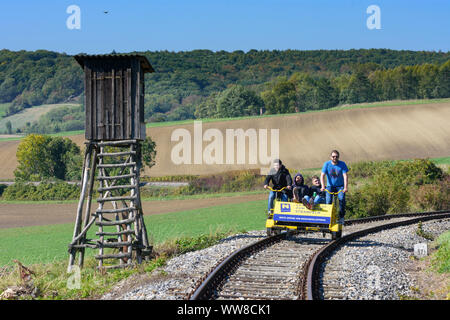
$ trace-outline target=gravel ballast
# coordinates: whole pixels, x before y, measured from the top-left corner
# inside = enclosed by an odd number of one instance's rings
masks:
[[[394,300],[413,295],[412,290],[416,285],[407,268],[408,263],[413,255],[414,243],[431,242],[416,234],[417,224],[409,226],[401,227],[372,234],[355,240],[337,250],[322,266],[328,270],[332,270],[334,275],[332,281],[341,288],[340,293],[342,299],[357,299]],[[108,293],[104,295],[101,299],[136,300],[177,300],[186,299],[187,295],[193,291],[197,283],[209,273],[219,262],[236,250],[263,238],[267,235],[265,231],[253,231],[228,237],[220,241],[217,245],[201,250],[180,255],[169,260],[165,266],[154,271],[150,276],[145,275],[145,280],[139,281],[135,278],[131,277],[122,281]],[[436,236],[450,229],[450,219],[435,221],[423,222],[423,231]],[[308,237],[321,238],[321,233],[314,233],[301,236]]]
[[[221,240],[218,244],[208,248],[180,255],[169,260],[164,267],[154,271],[152,275],[146,284],[139,286],[127,292],[123,293],[121,288],[127,286],[128,279],[123,281],[109,293],[103,296],[102,299],[135,300],[177,300],[186,299],[187,295],[193,291],[197,282],[203,277],[206,276],[217,263],[232,253],[240,248],[248,245],[261,239],[266,236],[266,231],[253,231],[243,234],[234,235]]]
[[[379,232],[362,237],[350,242],[336,250],[332,256],[322,265],[324,287],[340,287],[339,294],[341,299],[362,300],[396,300],[415,296],[414,288],[418,287],[413,275],[414,271],[411,267],[414,257],[414,245],[420,243],[428,243],[432,242],[417,234],[418,224],[409,225]],[[431,234],[435,238],[450,229],[450,219],[425,222],[421,225],[424,233]],[[325,288],[325,298],[327,298],[327,293]],[[333,274],[328,277],[328,273]]]

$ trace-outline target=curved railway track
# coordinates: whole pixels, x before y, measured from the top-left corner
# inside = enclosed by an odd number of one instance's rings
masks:
[[[327,238],[317,238],[317,234],[307,234],[295,232],[287,232],[265,238],[250,245],[236,251],[218,264],[209,275],[202,280],[188,298],[192,300],[224,299],[231,300],[259,299],[268,300],[283,300],[304,299],[309,300],[324,299],[323,287],[321,265],[332,252],[347,242],[359,237],[384,230],[428,220],[450,218],[450,211],[431,212],[382,216],[350,220],[346,221],[343,237],[332,242]],[[332,291],[331,298],[339,298],[339,288],[326,288]]]

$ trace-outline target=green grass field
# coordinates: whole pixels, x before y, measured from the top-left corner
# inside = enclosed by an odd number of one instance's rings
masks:
[[[0,120],[6,113],[7,108],[12,104],[10,103],[0,103]]]
[[[145,221],[151,243],[158,246],[164,242],[186,237],[193,237],[205,234],[214,234],[220,232],[237,232],[263,229],[265,225],[265,211],[267,203],[265,200],[244,203],[225,205],[179,212],[145,216]],[[68,259],[67,246],[71,240],[73,231],[73,223],[56,225],[4,229],[0,229],[0,266],[11,265],[14,258],[25,264],[46,263]],[[95,228],[90,229],[87,238],[95,238]],[[87,256],[97,254],[97,250],[87,249]]]
[[[53,109],[58,108],[64,106],[74,106],[77,104],[69,103],[63,103],[59,104],[49,104],[45,105],[35,106],[31,108],[27,108],[16,114],[6,117],[2,118],[0,117],[0,132],[6,132],[6,122],[11,121],[13,133],[18,128],[25,126],[27,122],[31,123],[38,120],[40,116],[41,116]],[[9,104],[0,104],[0,116],[4,113],[6,109]]]
[[[442,158],[437,158],[431,159],[435,164],[440,165],[450,165],[450,157],[440,157]]]
[[[206,199],[228,197],[233,197],[250,195],[261,194],[268,192],[262,189],[260,190],[249,191],[235,192],[228,192],[208,193],[204,193],[189,195],[170,195],[162,197],[151,197],[141,196],[141,201],[164,201],[177,200],[200,199]],[[42,200],[38,201],[28,200],[3,200],[0,196],[0,204],[4,203],[13,204],[33,204],[37,202],[40,204],[57,204],[78,203],[79,199],[69,200]]]

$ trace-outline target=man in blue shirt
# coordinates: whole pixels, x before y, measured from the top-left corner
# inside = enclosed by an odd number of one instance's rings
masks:
[[[341,190],[343,191],[338,194],[339,206],[339,217],[338,224],[344,224],[345,208],[345,193],[348,192],[348,175],[347,177],[348,168],[345,162],[339,160],[339,153],[337,150],[333,150],[330,155],[331,160],[324,163],[322,170],[320,179],[322,187],[322,192],[326,189],[332,192],[337,192]],[[331,205],[332,201],[332,195],[327,192],[326,195],[326,203]],[[324,179],[325,175],[327,179],[327,184],[324,183]]]

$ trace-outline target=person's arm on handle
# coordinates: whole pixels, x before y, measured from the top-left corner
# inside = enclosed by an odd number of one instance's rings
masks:
[[[347,173],[343,173],[344,185],[343,193],[344,191],[344,193],[348,192],[348,177]]]
[[[287,183],[287,189],[289,189],[290,190],[293,183],[291,175],[288,173],[286,177]]]
[[[325,189],[325,185],[324,181],[325,173],[323,172],[321,172],[320,180],[321,184],[321,191],[324,191]]]
[[[271,175],[267,175],[264,182],[264,189],[267,189],[269,185],[270,181],[272,178],[272,176]]]

